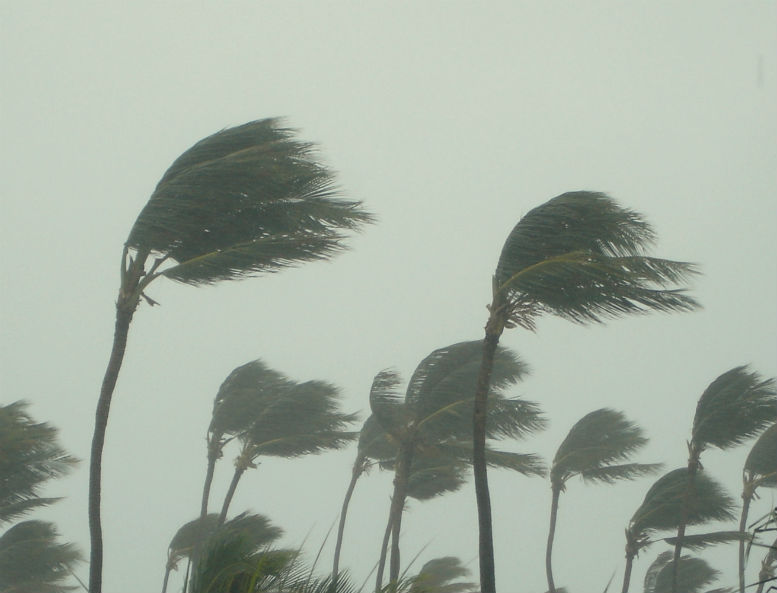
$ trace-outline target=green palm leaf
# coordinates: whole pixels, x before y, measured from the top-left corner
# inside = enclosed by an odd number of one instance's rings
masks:
[[[756,481],[759,486],[777,487],[777,424],[773,424],[763,432],[753,445],[744,465],[744,470],[750,481]]]
[[[680,560],[677,572],[677,590],[687,593],[697,593],[707,585],[715,581],[720,573],[711,567],[704,560],[687,556],[683,556]],[[658,556],[646,572],[644,593],[669,593],[672,589],[672,580],[673,560],[671,552],[664,552]]]
[[[448,556],[433,559],[425,563],[421,568],[418,574],[410,579],[411,583],[408,593],[464,593],[476,591],[476,584],[457,580],[463,577],[466,577],[470,572],[457,557]]]
[[[738,366],[721,375],[707,387],[698,402],[693,424],[691,441],[695,449],[700,452],[709,447],[715,447],[723,449],[740,444],[758,434],[763,428],[777,419],[777,392],[774,379],[764,379],[756,372],[750,371],[747,366]]]
[[[749,539],[749,534],[738,531],[716,531],[716,532],[688,535],[683,536],[683,548],[687,548],[693,550],[700,550],[712,545],[723,543],[737,542]],[[663,540],[672,546],[677,542],[677,537],[668,537]]]

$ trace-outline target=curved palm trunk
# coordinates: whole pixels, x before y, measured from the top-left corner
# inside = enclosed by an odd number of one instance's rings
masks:
[[[232,479],[220,513],[218,524],[221,525],[225,522],[228,510],[240,479],[245,471],[245,468],[241,467],[236,467],[235,472]]]
[[[546,555],[545,559],[547,580],[549,589],[549,593],[556,593],[552,570],[552,551],[555,532],[557,514],[560,495],[561,490],[560,487],[553,486],[552,491],[552,497],[550,517],[550,524],[546,550]]]
[[[483,346],[483,356],[476,387],[473,417],[473,469],[478,515],[479,539],[480,581],[482,593],[496,593],[494,555],[490,496],[487,478],[487,468],[485,452],[487,401],[494,359],[498,343],[505,326],[504,305],[495,297],[492,304],[489,319],[486,325]]]
[[[333,589],[336,584],[338,578],[339,568],[339,563],[348,507],[357,482],[364,471],[364,462],[365,460],[363,456],[358,456],[353,466],[351,479],[345,495],[340,515],[334,555],[332,577]]]
[[[392,497],[391,512],[391,546],[390,569],[390,582],[397,583],[400,571],[400,553],[399,542],[402,518],[406,497],[413,452],[413,444],[401,446],[397,459],[397,467],[394,482],[394,493]]]
[[[215,466],[219,456],[217,451],[215,451],[211,442],[208,442],[208,462],[202,495],[200,517],[202,521],[207,515],[209,496],[215,471]]]
[[[622,589],[622,593],[628,593],[629,588],[633,562],[634,555],[627,553],[626,558],[626,564],[624,574]]]
[[[743,500],[743,506],[740,519],[739,528],[740,533],[745,533],[747,518],[749,511],[749,507],[752,500],[753,492],[750,484],[746,482],[742,496]],[[740,539],[738,549],[738,554],[739,588],[740,593],[744,593],[745,589],[745,543],[744,539]]]
[[[166,593],[168,585],[169,577],[171,571],[171,567],[169,563],[166,566],[163,582],[162,590],[161,593]]]
[[[677,538],[674,548],[673,562],[672,567],[672,582],[671,593],[677,593],[678,571],[681,556],[683,541],[690,512],[690,506],[691,500],[694,494],[695,478],[699,465],[699,453],[692,449],[688,465],[688,477],[683,508],[682,521],[678,527]]]
[[[377,567],[376,580],[376,593],[382,590],[383,583],[383,577],[387,555],[388,545],[392,530],[392,515],[390,511],[381,546],[380,556]]]
[[[140,254],[126,266],[127,253],[125,248],[122,264],[122,281],[116,305],[116,315],[113,344],[109,360],[103,380],[95,414],[95,424],[92,442],[90,461],[88,511],[90,535],[90,562],[89,589],[90,593],[101,593],[102,581],[103,551],[102,531],[100,510],[101,506],[101,478],[102,456],[112,397],[121,367],[126,347],[129,327],[140,298],[140,278],[143,273],[147,254]]]

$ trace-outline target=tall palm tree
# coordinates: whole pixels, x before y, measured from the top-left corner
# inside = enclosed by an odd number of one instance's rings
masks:
[[[39,496],[40,489],[46,481],[62,476],[70,472],[78,460],[68,454],[59,444],[57,438],[58,429],[44,422],[38,424],[27,412],[28,402],[20,400],[0,407],[0,477],[0,524],[8,522],[35,508],[56,502],[59,498],[43,498]]]
[[[726,494],[722,486],[703,471],[699,471],[696,476],[696,485],[689,500],[685,495],[688,478],[688,469],[684,467],[670,471],[656,481],[648,491],[642,503],[633,515],[626,530],[626,564],[623,581],[622,593],[627,593],[629,588],[633,561],[639,552],[654,542],[656,532],[676,529],[685,516],[688,525],[698,525],[712,521],[730,520],[734,518],[734,500]],[[716,534],[700,534],[694,543],[700,546],[718,541],[726,541],[729,534],[720,535]]]
[[[721,573],[714,569],[704,560],[688,556],[682,556],[677,568],[679,588],[685,593],[698,593],[707,585],[715,581]],[[672,586],[672,577],[674,561],[672,552],[667,551],[660,554],[649,567],[644,580],[644,593],[669,593]]]
[[[58,534],[54,524],[41,521],[31,520],[21,522],[8,529],[0,538],[0,591],[11,593],[58,593],[75,589],[63,582],[71,576],[74,566],[83,560],[81,554],[73,544],[57,542]]]
[[[696,271],[691,264],[649,257],[644,254],[655,238],[654,232],[639,214],[623,208],[605,194],[585,191],[564,193],[528,212],[511,231],[503,247],[492,282],[493,296],[483,342],[482,362],[477,383],[473,415],[474,469],[478,515],[481,589],[485,593],[496,593],[491,513],[486,462],[484,453],[487,421],[487,395],[491,378],[494,354],[504,329],[517,326],[534,331],[539,315],[549,313],[582,324],[597,322],[627,314],[661,311],[691,311],[699,305],[679,288]]]
[[[264,119],[220,131],[202,140],[181,155],[165,173],[131,229],[121,256],[121,279],[117,303],[113,345],[98,399],[90,465],[89,514],[91,549],[89,592],[101,593],[103,554],[100,512],[101,492],[101,461],[111,400],[123,359],[130,323],[141,300],[156,304],[145,292],[151,283],[162,276],[194,287],[271,272],[308,261],[327,259],[343,249],[344,230],[356,230],[373,219],[357,202],[340,200],[332,172],[315,159],[314,145],[296,140],[292,130],[283,127],[278,119]]]
[[[356,438],[358,433],[345,431],[346,427],[356,419],[356,414],[344,414],[338,410],[339,388],[322,381],[310,381],[299,383],[286,379],[281,383],[276,382],[277,372],[271,376],[271,388],[261,389],[262,397],[249,427],[237,437],[242,446],[235,462],[235,471],[221,510],[219,521],[223,523],[240,479],[247,469],[256,467],[256,459],[261,456],[271,456],[289,458],[340,448]]]
[[[552,552],[560,494],[565,490],[567,480],[579,475],[585,482],[602,482],[611,484],[620,479],[632,479],[652,473],[660,468],[661,464],[626,463],[629,458],[647,443],[640,427],[628,420],[622,412],[606,408],[602,408],[587,414],[572,427],[557,451],[550,469],[550,476],[552,495],[549,532],[546,550],[546,570],[549,593],[556,593],[552,569]]]
[[[745,366],[738,366],[722,374],[707,387],[699,399],[694,417],[691,437],[688,443],[689,454],[686,492],[685,497],[690,498],[695,485],[695,477],[701,466],[701,453],[710,448],[727,449],[740,444],[755,436],[769,424],[777,420],[777,392],[774,379],[765,379]],[[685,534],[685,520],[678,524],[674,555],[673,571],[676,575]],[[673,593],[676,591],[676,576],[673,580]]]
[[[419,363],[410,380],[403,400],[390,390],[383,393],[373,390],[370,401],[372,411],[384,428],[398,443],[393,494],[390,513],[392,529],[391,542],[390,581],[397,581],[399,574],[399,539],[402,511],[407,493],[408,480],[416,453],[425,449],[447,447],[450,454],[457,454],[461,460],[471,460],[471,448],[460,447],[462,441],[470,442],[472,413],[474,402],[473,395],[481,359],[481,343],[476,341],[458,343],[434,351]],[[487,396],[490,401],[488,438],[519,438],[544,427],[544,422],[536,404],[516,398],[505,398],[502,392],[520,380],[528,372],[525,364],[508,349],[500,348],[494,351],[492,378]],[[502,453],[500,459],[511,459],[512,468],[530,475],[543,475],[544,468],[536,456]]]
[[[743,472],[743,490],[742,494],[743,504],[740,518],[739,531],[744,533],[747,527],[747,519],[751,502],[757,496],[756,491],[761,486],[777,488],[777,424],[773,424],[765,430],[754,444],[745,462]],[[739,593],[744,593],[745,583],[745,542],[743,538],[739,543],[738,557],[739,569]]]

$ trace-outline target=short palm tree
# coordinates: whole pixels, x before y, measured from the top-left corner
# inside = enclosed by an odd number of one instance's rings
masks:
[[[282,382],[277,382],[277,373],[272,373],[270,387],[258,389],[262,395],[254,409],[255,413],[248,428],[237,436],[242,448],[235,461],[235,471],[221,510],[219,521],[223,524],[240,479],[247,469],[256,467],[256,460],[261,456],[292,458],[340,448],[357,438],[358,434],[344,429],[356,419],[356,414],[345,414],[338,410],[339,388],[322,381],[310,381],[299,383],[286,379]]]
[[[57,438],[57,429],[46,423],[37,423],[27,412],[28,402],[20,400],[0,407],[0,487],[0,524],[8,522],[35,508],[56,502],[59,498],[43,498],[39,496],[40,489],[46,481],[62,476],[70,472],[78,460],[68,454],[59,444]]]
[[[656,532],[675,530],[685,517],[688,525],[698,525],[712,521],[730,520],[734,518],[734,500],[726,494],[722,486],[703,471],[697,472],[695,486],[690,498],[685,497],[688,478],[688,469],[684,467],[670,471],[656,481],[648,491],[642,503],[633,515],[626,530],[626,564],[623,581],[622,593],[627,593],[629,588],[633,561],[639,552],[655,541]],[[724,532],[722,536],[717,533],[697,536],[693,542],[697,546],[728,540],[730,534]]]
[[[685,593],[698,593],[707,585],[714,582],[718,577],[720,573],[714,569],[704,560],[688,556],[682,556],[677,569],[679,589]],[[644,582],[644,593],[669,593],[672,586],[672,577],[674,560],[672,552],[667,551],[660,554],[647,570]]]
[[[623,413],[606,408],[602,408],[587,414],[572,427],[557,451],[550,469],[550,476],[552,495],[549,532],[546,550],[546,571],[549,593],[556,593],[552,569],[552,552],[560,494],[565,490],[567,481],[578,475],[586,482],[611,484],[620,479],[632,479],[652,473],[660,469],[660,464],[644,464],[627,462],[629,458],[647,443],[640,427],[627,419]]]
[[[327,259],[343,249],[344,230],[356,230],[373,219],[355,202],[339,199],[332,171],[316,160],[313,145],[293,139],[293,131],[283,127],[278,119],[264,119],[220,131],[202,140],[181,155],[164,174],[130,231],[121,256],[121,280],[116,306],[114,341],[97,403],[90,465],[89,516],[91,547],[89,592],[101,593],[103,552],[100,512],[102,452],[112,396],[124,356],[130,323],[141,300],[156,304],[145,292],[151,283],[162,276],[194,287],[272,272],[308,261]]]
[[[399,576],[399,539],[402,511],[407,493],[407,485],[414,457],[427,449],[446,449],[448,454],[471,463],[471,419],[474,402],[473,395],[481,359],[481,343],[476,341],[458,343],[434,351],[419,363],[410,380],[403,400],[390,388],[372,391],[370,402],[372,411],[383,427],[398,444],[394,484],[389,522],[392,526],[391,545],[390,580],[395,583]],[[537,404],[516,398],[507,399],[502,392],[520,380],[527,372],[526,365],[508,349],[500,348],[495,350],[489,391],[487,395],[490,401],[488,438],[520,438],[545,426]],[[536,456],[500,452],[499,459],[507,463],[513,469],[529,475],[544,475],[544,467]]]
[[[756,491],[759,487],[766,487],[777,488],[777,424],[773,424],[765,430],[754,444],[745,462],[743,472],[743,490],[742,494],[743,504],[740,518],[739,531],[744,533],[747,527],[747,520],[751,501],[757,496]],[[740,593],[744,593],[745,585],[745,543],[744,539],[739,542],[738,558],[739,564],[739,587]]]
[[[487,399],[495,351],[504,329],[517,326],[533,330],[540,315],[548,313],[582,324],[601,321],[623,315],[653,311],[691,311],[699,305],[679,288],[696,271],[691,264],[648,257],[645,252],[655,239],[654,232],[639,214],[623,208],[603,193],[577,191],[562,194],[528,212],[511,231],[503,247],[492,282],[493,296],[483,342],[482,364],[478,376],[473,414],[474,449],[473,454],[479,530],[481,586],[483,593],[496,593],[491,513],[485,454]]]
[[[162,589],[162,593],[166,592],[171,571],[176,570],[181,559],[187,558],[191,561],[199,547],[215,530],[218,526],[218,514],[211,514],[188,522],[179,528],[169,544]]]
[[[757,435],[768,425],[777,419],[777,393],[774,379],[765,379],[745,366],[738,366],[722,374],[707,387],[699,399],[694,417],[691,437],[688,443],[689,452],[686,497],[690,497],[695,486],[695,477],[701,466],[700,458],[702,453],[709,448],[727,449],[740,444]],[[677,569],[685,535],[685,520],[678,524],[675,547],[673,570]]]
[[[53,524],[41,521],[31,520],[21,522],[8,529],[0,538],[0,591],[11,593],[58,593],[72,590],[74,587],[66,585],[64,581],[69,578],[75,565],[83,560],[81,554],[73,544],[57,542],[58,534]]]

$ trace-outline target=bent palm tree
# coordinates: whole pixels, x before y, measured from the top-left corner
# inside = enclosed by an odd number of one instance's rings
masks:
[[[565,490],[567,480],[579,475],[586,482],[602,482],[611,484],[620,479],[632,479],[652,473],[660,469],[660,464],[623,463],[647,443],[640,427],[626,419],[623,413],[609,409],[603,408],[587,414],[572,427],[557,451],[550,469],[550,476],[552,495],[549,532],[546,550],[546,571],[549,593],[556,593],[552,569],[552,552],[560,494]]]
[[[468,341],[437,349],[420,362],[411,378],[403,402],[391,390],[371,392],[370,404],[373,413],[385,429],[398,444],[394,483],[389,522],[392,526],[391,544],[390,580],[395,583],[399,576],[399,539],[402,511],[407,493],[407,486],[414,458],[417,453],[433,449],[446,449],[448,454],[470,463],[471,447],[462,447],[462,442],[470,443],[472,413],[474,402],[473,395],[481,359],[481,343],[476,341]],[[544,427],[544,422],[536,404],[519,399],[507,399],[501,392],[513,385],[526,374],[527,368],[511,351],[501,348],[494,352],[492,379],[487,397],[491,400],[489,438],[518,438]],[[545,469],[537,457],[529,455],[512,454],[501,452],[501,459],[510,464],[512,468],[530,475],[542,475]]]
[[[74,566],[82,560],[81,554],[72,543],[57,543],[58,533],[53,524],[46,522],[33,520],[20,522],[9,529],[0,537],[0,592],[35,592],[58,593],[75,589],[63,583],[72,573]]]
[[[192,559],[196,555],[196,551],[218,526],[218,514],[212,514],[200,517],[185,524],[176,532],[168,547],[168,554],[163,581],[162,593],[166,592],[171,571],[176,570],[179,561],[184,558]]]
[[[751,502],[756,495],[757,488],[764,486],[773,488],[777,487],[777,424],[773,424],[765,430],[754,444],[745,462],[743,472],[743,490],[742,494],[743,504],[740,518],[739,531],[744,533],[747,527],[747,519]],[[745,543],[744,539],[739,542],[738,558],[739,578],[739,587],[740,593],[744,593],[745,583]]]
[[[750,371],[747,366],[738,366],[722,374],[707,387],[699,399],[694,417],[691,438],[688,444],[689,455],[688,462],[688,479],[685,498],[691,498],[694,487],[695,477],[701,465],[700,461],[701,455],[706,449],[714,447],[723,450],[736,446],[757,435],[763,428],[777,419],[777,393],[774,379],[764,379],[756,372]],[[678,524],[674,555],[673,570],[676,574],[685,534],[685,521]],[[673,584],[673,593],[677,588]]]
[[[691,264],[649,257],[644,254],[655,238],[652,228],[636,213],[621,207],[612,199],[601,193],[578,191],[563,194],[530,211],[517,223],[504,244],[492,283],[493,296],[483,342],[482,362],[475,392],[475,405],[473,413],[474,469],[478,516],[481,589],[485,593],[496,593],[490,499],[484,450],[487,419],[487,395],[491,378],[494,354],[504,329],[517,326],[533,330],[538,316],[548,313],[582,324],[602,321],[622,315],[652,311],[689,311],[698,307],[696,301],[676,288],[696,271]]]
[[[642,503],[632,517],[626,530],[626,564],[623,581],[622,593],[627,593],[629,588],[633,561],[639,552],[655,541],[654,536],[656,532],[676,529],[685,516],[688,525],[697,525],[712,521],[729,520],[734,518],[734,500],[726,494],[721,485],[701,471],[696,474],[696,486],[689,500],[685,495],[688,478],[688,468],[679,468],[669,472],[657,480],[648,491]],[[717,534],[705,534],[696,538],[698,546],[729,539],[727,534],[722,537]]]
[[[46,423],[36,423],[27,412],[28,402],[18,401],[0,407],[0,481],[0,524],[10,521],[35,508],[56,502],[59,498],[40,498],[39,491],[45,481],[68,474],[79,460],[67,454],[60,446],[57,440],[57,429]]]
[[[278,119],[264,119],[225,130],[203,139],[181,155],[167,170],[132,227],[122,253],[113,345],[97,403],[90,467],[89,510],[91,552],[89,592],[101,593],[103,554],[100,512],[102,454],[111,400],[124,355],[130,323],[141,299],[156,304],[144,292],[154,280],[163,277],[194,286],[198,286],[272,272],[304,262],[329,258],[343,249],[343,230],[354,230],[373,220],[357,203],[338,199],[332,171],[315,160],[314,145],[294,140],[293,131],[282,127]]]

